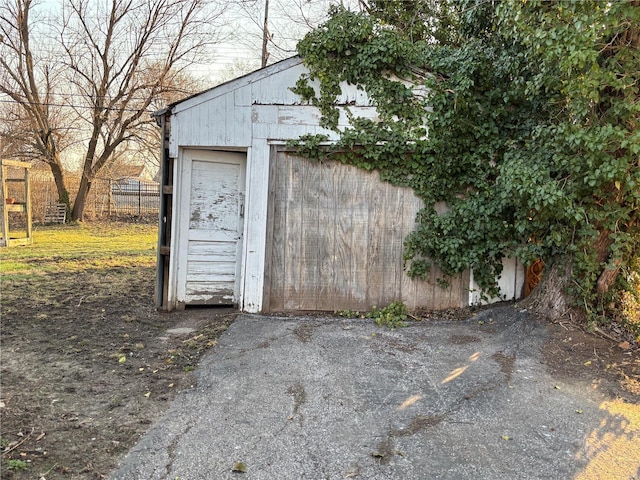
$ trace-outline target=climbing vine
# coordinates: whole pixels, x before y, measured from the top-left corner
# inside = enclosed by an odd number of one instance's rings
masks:
[[[640,246],[640,33],[640,8],[637,1],[603,3],[598,1],[556,2],[509,0],[494,2],[469,1],[454,4],[429,2],[434,20],[429,28],[407,28],[394,24],[394,18],[406,20],[411,17],[391,10],[397,2],[370,2],[369,13],[356,13],[334,6],[330,20],[304,38],[297,48],[310,72],[299,80],[294,91],[322,111],[322,126],[339,133],[339,140],[328,147],[322,146],[327,136],[304,136],[296,144],[306,156],[331,158],[379,173],[382,180],[412,188],[424,203],[414,231],[405,239],[405,256],[409,275],[425,276],[434,262],[450,275],[471,268],[485,294],[495,296],[503,258],[516,256],[525,264],[542,257],[549,268],[560,263],[570,265],[567,294],[590,315],[603,317],[624,289],[627,271]],[[348,107],[335,104],[343,81],[365,90],[380,114],[376,120],[358,118]],[[337,126],[341,108],[351,121],[348,129]]]

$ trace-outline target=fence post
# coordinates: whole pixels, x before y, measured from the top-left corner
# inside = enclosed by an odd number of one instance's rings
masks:
[[[110,218],[112,214],[112,200],[113,202],[112,195],[112,179],[108,179],[108,203],[107,207],[108,213],[108,217]]]

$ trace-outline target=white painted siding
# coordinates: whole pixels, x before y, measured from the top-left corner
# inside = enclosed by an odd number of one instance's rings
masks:
[[[180,148],[198,147],[219,148],[247,148],[252,145],[252,137],[272,140],[285,140],[298,138],[301,134],[316,133],[326,133],[335,139],[335,133],[319,128],[320,113],[317,108],[302,103],[300,98],[290,90],[306,69],[299,58],[292,58],[219,86],[175,105],[172,110],[172,128],[170,140],[170,157],[178,157]],[[348,105],[354,115],[376,118],[376,112],[366,94],[354,86],[343,84],[343,93],[337,103]],[[348,126],[348,120],[343,110],[339,122],[342,127]]]
[[[248,153],[247,190],[247,204],[245,220],[246,224],[246,242],[243,273],[244,285],[242,301],[242,307],[244,311],[256,313],[262,310],[264,279],[268,189],[269,165],[269,146],[265,140],[255,139]]]
[[[498,281],[498,285],[500,289],[500,295],[486,301],[481,298],[480,288],[473,278],[473,271],[471,271],[469,301],[469,305],[489,304],[501,301],[518,299],[522,297],[525,278],[525,270],[523,265],[514,258],[506,258],[502,260],[503,267],[503,271]]]

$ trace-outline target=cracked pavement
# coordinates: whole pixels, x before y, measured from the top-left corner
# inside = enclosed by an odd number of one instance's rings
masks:
[[[202,362],[196,373],[197,386],[179,395],[162,421],[153,426],[112,475],[111,480],[280,479],[544,479],[575,478],[585,469],[590,457],[588,437],[605,423],[615,436],[624,431],[623,421],[599,407],[603,398],[588,385],[559,383],[546,372],[540,351],[546,336],[546,326],[511,306],[498,306],[465,321],[435,321],[411,323],[408,327],[392,331],[379,328],[371,321],[356,319],[240,315]],[[232,472],[238,461],[246,465],[246,473]]]

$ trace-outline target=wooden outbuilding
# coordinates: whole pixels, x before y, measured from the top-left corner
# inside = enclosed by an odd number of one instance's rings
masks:
[[[320,163],[296,156],[285,144],[305,134],[328,133],[319,126],[320,112],[290,91],[305,70],[300,58],[293,57],[173,104],[154,115],[163,131],[162,177],[156,298],[158,307],[165,310],[181,309],[188,305],[234,305],[246,312],[367,310],[399,300],[412,308],[440,309],[466,306],[479,300],[470,271],[449,279],[449,288],[442,289],[436,280],[443,275],[435,268],[428,280],[409,279],[403,268],[403,239],[414,227],[416,214],[422,204],[410,189],[397,187],[380,181],[377,173],[334,162]],[[346,84],[339,102],[354,115],[375,118],[377,114],[365,93]],[[504,298],[519,298],[524,277],[521,267],[515,261],[507,260],[501,282]],[[340,124],[348,127],[347,115],[342,114]]]

